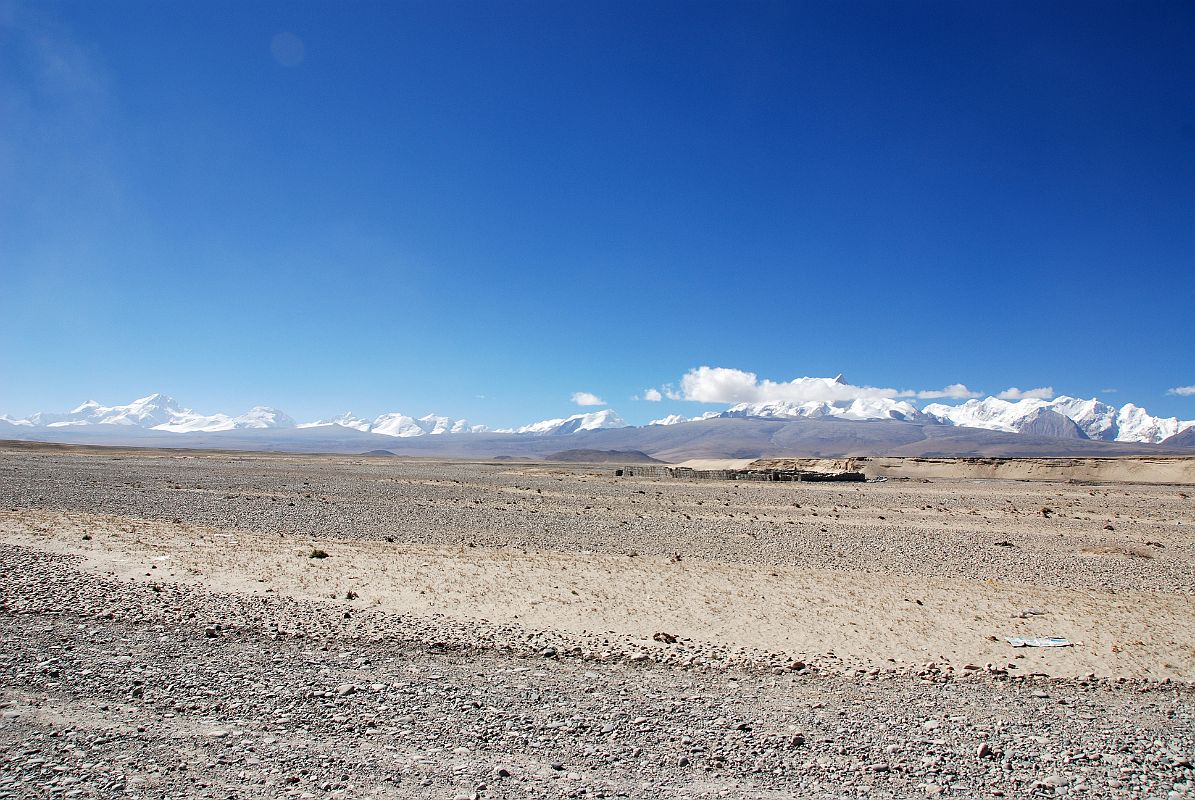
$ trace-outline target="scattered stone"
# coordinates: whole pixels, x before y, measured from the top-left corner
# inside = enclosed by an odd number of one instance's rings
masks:
[[[692,785],[778,797],[883,796],[1074,797],[1190,797],[1193,703],[1190,684],[1133,678],[1045,678],[1032,651],[1011,674],[1004,660],[983,666],[926,652],[921,663],[861,663],[833,653],[770,653],[675,637],[644,646],[642,635],[588,634],[437,616],[401,615],[360,602],[344,620],[345,584],[325,572],[349,563],[354,539],[387,552],[382,535],[422,546],[524,547],[538,554],[578,539],[606,554],[640,551],[648,558],[628,567],[664,569],[669,552],[685,547],[687,573],[705,559],[733,559],[758,570],[761,594],[790,557],[815,567],[857,568],[860,558],[933,578],[943,562],[970,580],[989,574],[1065,588],[1087,579],[1118,592],[1153,578],[1168,592],[1189,592],[1189,577],[1174,556],[1092,565],[1071,538],[1057,563],[1035,534],[1096,537],[1091,509],[1059,497],[1049,523],[1030,512],[1041,500],[1020,503],[1017,555],[991,549],[1003,530],[989,527],[966,546],[902,529],[898,549],[868,531],[876,511],[865,496],[819,486],[715,486],[640,482],[635,524],[607,526],[577,503],[616,507],[626,488],[529,470],[389,461],[360,482],[338,457],[299,472],[292,457],[237,460],[55,455],[54,468],[6,450],[0,487],[0,524],[8,525],[1,611],[0,797],[225,796],[239,794],[337,799],[357,796],[484,797],[655,797]],[[346,543],[328,568],[305,567],[322,600],[291,596],[267,574],[274,592],[234,592],[164,574],[185,568],[180,556],[143,582],[82,568],[82,558],[29,546],[55,534],[22,535],[26,523],[79,525],[114,509],[137,519],[135,534],[158,547],[161,532],[188,548],[216,540],[222,559],[237,555],[236,537],[268,534],[283,559],[294,547],[276,535]],[[830,534],[766,518],[792,503],[750,504],[765,491],[800,498],[827,520]],[[893,481],[869,492],[935,492],[933,514],[953,513],[979,491],[936,483],[915,487]],[[508,484],[533,482],[536,511],[491,508],[516,495]],[[176,485],[216,490],[161,492],[120,488],[125,481],[157,486],[165,473]],[[696,497],[704,501],[700,526],[667,509]],[[1169,534],[1144,518],[1131,523],[1151,548]],[[901,612],[927,619],[940,605],[899,604]],[[1036,615],[1029,608],[1014,631],[1035,636]],[[55,545],[78,545],[79,528],[67,526]],[[734,521],[713,518],[727,494]],[[544,524],[548,514],[567,514],[568,525]],[[581,587],[562,571],[559,590]],[[459,508],[468,530],[452,531]],[[1180,519],[1173,505],[1154,516]],[[982,629],[967,642],[985,648]]]

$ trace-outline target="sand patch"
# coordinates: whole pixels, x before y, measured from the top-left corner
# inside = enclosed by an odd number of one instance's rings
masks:
[[[530,552],[512,548],[430,547],[370,540],[318,540],[79,513],[22,511],[0,513],[0,542],[83,556],[85,569],[136,580],[178,581],[220,592],[271,592],[306,599],[342,602],[351,591],[360,607],[405,614],[442,615],[464,621],[513,622],[535,629],[614,634],[649,640],[658,632],[737,647],[758,648],[812,658],[828,653],[878,666],[934,660],[978,664],[1015,665],[1019,672],[1195,679],[1195,598],[1188,594],[1045,588],[1022,584],[774,566],[764,568],[705,560],[635,557],[579,552]],[[1005,636],[1063,636],[1076,646],[1046,651],[1010,648]],[[327,552],[328,558],[310,558],[313,548]]]

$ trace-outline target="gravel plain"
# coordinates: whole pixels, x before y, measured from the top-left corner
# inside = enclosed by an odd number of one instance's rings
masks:
[[[898,481],[861,485],[762,485],[615,479],[607,467],[442,463],[387,459],[23,448],[0,449],[0,541],[5,549],[0,637],[0,797],[1115,797],[1194,797],[1195,701],[1191,607],[1195,538],[1190,487],[986,481]],[[925,583],[925,594],[893,601],[902,620],[943,598],[969,598],[984,585],[1079,598],[1132,622],[1139,611],[1157,627],[1094,652],[1079,655],[1026,653],[982,636],[995,615],[959,631],[1002,657],[971,664],[950,653],[888,659],[889,637],[850,654],[816,644],[844,640],[838,626],[879,629],[846,606],[801,639],[799,651],[771,649],[734,628],[700,632],[715,612],[656,597],[646,607],[660,623],[615,624],[623,602],[652,588],[635,576],[685,567],[679,579],[740,581],[721,603],[758,610],[749,579],[850,580],[879,594]],[[562,623],[567,593],[607,579],[593,629]],[[319,581],[259,570],[262,547],[274,540]],[[512,563],[511,575],[544,579],[520,600],[492,573],[470,572],[482,558]],[[420,569],[419,588],[377,587],[388,563],[407,559]],[[1079,624],[1058,605],[1006,619],[1011,631],[1039,622]],[[322,572],[361,557],[366,565],[325,585]],[[575,585],[554,581],[546,569],[556,562],[583,575]]]

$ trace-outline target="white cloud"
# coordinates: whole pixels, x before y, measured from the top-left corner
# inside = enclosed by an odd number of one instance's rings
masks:
[[[653,402],[658,402],[662,400],[663,396],[659,390],[655,388],[649,388],[644,391],[643,398],[645,400]]]
[[[1101,388],[1100,392],[1105,394],[1109,394],[1118,392],[1118,388]]]
[[[1004,400],[1039,399],[1051,399],[1054,395],[1054,391],[1052,386],[1048,386],[1027,390],[1022,390],[1016,387],[1011,387],[999,393],[997,397]]]
[[[669,398],[711,403],[764,402],[770,401],[821,402],[852,401],[856,399],[914,397],[929,399],[943,398],[960,399],[981,396],[962,384],[952,384],[940,390],[928,390],[922,391],[851,385],[840,377],[832,379],[803,377],[784,382],[760,380],[755,373],[729,368],[703,366],[691,370],[681,378],[679,393],[666,386],[665,393]]]
[[[929,390],[917,392],[916,396],[921,399],[938,399],[942,398],[957,399],[967,399],[980,397],[982,393],[971,390],[966,386],[960,383],[948,385],[943,390]]]
[[[1167,394],[1181,396],[1190,396],[1195,395],[1195,385],[1191,385],[1189,386],[1183,386],[1171,388],[1167,391]]]
[[[896,397],[896,390],[854,386],[834,379],[816,378],[798,378],[788,382],[777,382],[765,379],[761,381],[755,373],[729,368],[703,366],[689,370],[681,379],[679,395],[682,399],[701,402],[720,403],[759,402],[777,400],[799,401],[851,400],[860,397]]]
[[[571,401],[580,406],[601,406],[607,403],[595,394],[588,392],[576,392],[571,395]]]

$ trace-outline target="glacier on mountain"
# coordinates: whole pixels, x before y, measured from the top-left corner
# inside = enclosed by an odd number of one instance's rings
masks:
[[[357,417],[350,412],[346,413],[332,419],[299,424],[297,428],[310,428],[339,426],[363,432],[402,438],[426,435],[438,435],[446,433],[475,433],[489,430],[483,425],[471,425],[465,419],[453,420],[448,417],[429,414],[423,417],[415,418],[396,411],[380,415],[371,421]]]
[[[1027,419],[1041,409],[1054,411],[1072,420],[1087,438],[1106,441],[1157,443],[1195,425],[1195,420],[1181,421],[1173,417],[1167,418],[1153,417],[1142,408],[1130,403],[1118,408],[1094,399],[1082,399],[1062,396],[1052,400],[1029,398],[1011,402],[992,397],[970,400],[957,406],[931,404],[922,409],[926,415],[944,424],[1020,433]]]
[[[928,421],[925,415],[909,402],[885,398],[859,398],[852,400],[822,401],[790,401],[782,400],[735,404],[717,416],[724,417],[808,418],[833,417],[854,420],[893,419],[907,421]]]
[[[368,420],[359,418],[350,412],[345,413],[328,420],[318,420],[313,422],[301,423],[296,427],[301,428],[311,428],[337,426],[348,428],[364,432],[368,432],[372,423]]]
[[[512,429],[501,429],[496,432],[547,435],[563,435],[583,431],[630,427],[613,409],[604,409],[599,411],[573,415],[566,418],[549,419]]]
[[[133,427],[172,432],[209,432],[247,428],[286,428],[295,426],[294,420],[279,410],[264,406],[257,406],[244,414],[233,417],[223,414],[203,415],[181,406],[170,396],[160,393],[154,393],[124,405],[104,406],[91,399],[68,412],[60,413],[39,412],[24,420],[14,422],[38,427],[61,428],[95,425],[107,425]]]
[[[244,414],[232,417],[222,414],[204,415],[185,409],[173,412],[171,421],[152,426],[152,429],[179,433],[188,432],[210,432],[239,429],[292,428],[297,424],[292,418],[277,409],[265,406],[256,406]]]

